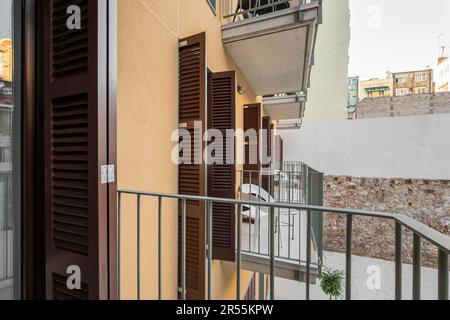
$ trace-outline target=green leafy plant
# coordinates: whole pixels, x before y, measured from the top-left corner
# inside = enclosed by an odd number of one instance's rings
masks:
[[[323,273],[321,283],[321,287],[324,293],[330,297],[330,301],[334,298],[336,300],[341,297],[343,293],[345,274],[343,271],[338,270],[334,271],[326,270]]]

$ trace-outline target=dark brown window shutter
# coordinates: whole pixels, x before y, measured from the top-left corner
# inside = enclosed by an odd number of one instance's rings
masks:
[[[266,143],[262,145],[262,155],[271,158],[272,156],[272,136],[271,121],[270,117],[267,116],[262,118],[262,129],[265,130],[266,139]],[[262,188],[267,191],[271,191],[269,189],[272,176],[267,173],[269,172],[264,172],[262,175],[261,179],[262,183]],[[262,167],[264,169],[270,170],[272,163],[272,159],[271,162],[266,164],[263,164]]]
[[[215,73],[209,74],[208,85],[208,129],[213,129],[220,130],[224,138],[223,155],[222,164],[213,164],[208,165],[208,196],[212,197],[227,198],[234,199],[236,194],[235,160],[234,137],[230,140],[226,140],[226,130],[231,129],[235,130],[236,116],[235,108],[236,76],[234,71],[229,72]],[[227,204],[213,203],[212,236],[212,247],[213,259],[235,262],[235,205]]]
[[[258,104],[244,105],[244,131],[246,132],[251,129],[255,130],[258,138],[256,142],[252,142],[257,144],[255,149],[255,146],[251,146],[248,138],[243,142],[245,143],[244,150],[244,167],[243,165],[245,171],[254,171],[256,172],[251,174],[252,182],[254,184],[259,185],[260,159],[259,155],[260,153],[260,143],[259,139],[261,126],[261,104],[257,103]],[[244,175],[244,182],[248,183],[250,179],[250,173],[246,172]],[[251,159],[255,159],[256,156],[257,163],[251,164]],[[256,155],[253,153],[256,152]]]
[[[48,299],[108,299],[107,193],[108,187],[100,184],[100,165],[107,164],[107,88],[104,82],[107,77],[107,52],[106,48],[107,20],[107,8],[105,2],[82,0],[44,0],[43,63],[43,95],[45,166],[45,211],[46,245],[46,294]],[[81,8],[82,21],[81,30],[69,30],[66,24],[68,16],[66,9],[74,3]],[[66,283],[68,277],[67,268],[73,265],[81,267],[82,290],[68,290]]]
[[[194,157],[202,157],[204,148],[203,135],[205,130],[206,118],[206,33],[179,40],[179,120],[180,126],[185,128],[192,133],[191,137],[194,138],[194,121],[201,121],[203,125],[201,135],[202,145],[200,150],[192,149],[192,164],[179,164],[179,193],[186,195],[206,196],[206,169],[204,164],[194,164]],[[205,226],[205,202],[187,201],[186,238],[186,282],[188,299],[205,299],[205,241],[206,237]],[[179,225],[179,244],[181,244],[181,219]],[[181,262],[181,250],[179,250],[179,262]],[[179,271],[181,270],[181,263],[179,263]],[[181,273],[179,272],[179,280],[181,280]]]

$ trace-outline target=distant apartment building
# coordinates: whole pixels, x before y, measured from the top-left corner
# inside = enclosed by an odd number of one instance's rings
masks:
[[[434,93],[435,91],[433,80],[433,69],[425,69],[427,70],[409,71],[401,72],[392,74],[393,84],[393,96],[395,97],[408,95],[413,94],[425,94]]]
[[[0,39],[0,80],[11,82],[12,80],[12,41],[11,39]]]
[[[355,115],[359,101],[359,77],[357,76],[355,77],[349,77],[348,80],[348,87],[347,108],[347,118],[349,119],[353,119]]]
[[[449,57],[447,56],[441,56],[438,60],[438,62],[436,72],[436,92],[449,92],[450,72],[450,64]]]
[[[360,101],[367,98],[375,98],[380,97],[393,96],[393,79],[390,73],[385,79],[376,78],[359,82],[359,99]]]
[[[347,109],[351,109],[356,107],[359,101],[359,77],[350,77],[348,80],[348,94]]]

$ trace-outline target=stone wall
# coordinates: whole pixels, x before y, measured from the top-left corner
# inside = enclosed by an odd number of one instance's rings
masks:
[[[370,99],[365,99],[360,102],[357,109],[356,114],[357,119],[393,117],[412,116],[435,114],[450,113],[450,93],[425,94],[418,94],[399,97],[382,97]]]
[[[324,201],[326,206],[341,208],[348,208],[404,214],[431,227],[444,234],[450,235],[450,181],[428,180],[360,178],[341,176],[325,176],[324,181]],[[388,220],[376,218],[363,218],[355,217],[353,232],[353,254],[360,256],[365,256],[387,260],[394,260],[395,239],[395,224]],[[324,218],[324,250],[339,252],[345,252],[346,234],[346,217],[327,214]],[[423,265],[435,268],[437,259],[437,248],[424,241],[423,246]],[[411,232],[403,231],[403,258],[405,263],[412,263],[412,244],[413,238]]]

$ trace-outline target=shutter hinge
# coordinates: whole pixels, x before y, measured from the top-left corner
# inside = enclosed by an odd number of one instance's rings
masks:
[[[105,184],[114,183],[115,181],[115,165],[104,165],[102,166],[101,167],[101,184]]]
[[[179,42],[179,46],[180,48],[184,47],[188,45],[188,41],[186,39],[185,41],[181,41]]]

